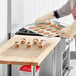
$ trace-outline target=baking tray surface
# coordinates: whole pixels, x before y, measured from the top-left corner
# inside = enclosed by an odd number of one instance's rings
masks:
[[[51,21],[53,22],[49,22],[37,24],[35,23],[27,25],[26,26],[25,28],[32,32],[37,33],[35,34],[39,34],[43,36],[50,37],[55,37],[59,36],[60,32],[64,27],[65,29],[65,26],[55,21]]]

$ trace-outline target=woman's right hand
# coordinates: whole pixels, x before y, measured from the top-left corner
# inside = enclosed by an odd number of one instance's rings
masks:
[[[42,23],[46,21],[46,20],[55,19],[54,13],[52,12],[50,12],[40,17],[35,20],[35,23]]]

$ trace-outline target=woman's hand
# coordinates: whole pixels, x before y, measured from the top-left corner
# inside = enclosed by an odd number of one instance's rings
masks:
[[[73,23],[69,26],[65,28],[62,30],[61,31],[60,36],[64,38],[68,38],[73,37],[76,33],[76,21],[73,22],[75,23]]]
[[[38,23],[42,23],[46,21],[46,20],[55,19],[54,13],[52,12],[50,12],[46,14],[38,18],[37,18],[35,22]]]
[[[71,29],[64,28],[64,29],[60,31],[60,37],[65,38],[70,38],[71,37],[70,30]]]

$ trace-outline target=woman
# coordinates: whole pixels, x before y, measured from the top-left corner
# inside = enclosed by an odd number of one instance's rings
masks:
[[[68,0],[68,2],[63,6],[61,6],[63,7],[59,9],[48,13],[44,15],[36,20],[36,23],[41,23],[47,20],[56,18],[60,18],[68,15],[72,13],[74,20],[74,22],[69,26],[62,30],[61,29],[61,33],[60,36],[66,38],[67,38],[71,37],[75,35],[75,41],[76,44],[76,37],[75,33],[76,35],[76,0]]]

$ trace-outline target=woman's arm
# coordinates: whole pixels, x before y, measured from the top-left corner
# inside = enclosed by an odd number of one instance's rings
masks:
[[[35,22],[37,23],[41,23],[47,20],[50,20],[51,19],[63,17],[68,15],[71,14],[72,10],[71,11],[70,0],[68,0],[68,2],[61,8],[55,11],[50,12],[38,18],[37,18]]]
[[[63,6],[59,9],[53,12],[58,14],[57,15],[56,17],[58,18],[66,16],[72,13],[71,4],[70,5],[70,0],[68,0],[68,2]]]

